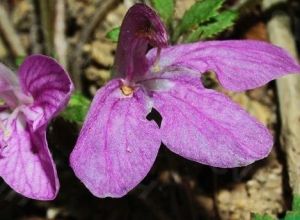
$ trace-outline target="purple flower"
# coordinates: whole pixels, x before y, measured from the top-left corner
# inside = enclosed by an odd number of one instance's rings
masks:
[[[242,40],[222,41],[211,41],[167,47],[167,35],[162,24],[156,14],[145,5],[137,4],[129,10],[122,24],[115,62],[115,73],[122,77],[111,80],[108,84],[99,90],[95,96],[74,150],[71,155],[70,161],[76,175],[96,197],[121,197],[136,186],[148,173],[156,158],[161,142],[165,144],[170,150],[186,158],[207,165],[226,168],[244,166],[266,157],[269,153],[273,144],[272,136],[264,126],[224,95],[213,90],[207,89],[201,84],[200,78],[201,74],[209,70],[215,71],[220,82],[225,88],[236,91],[242,91],[258,87],[265,84],[271,80],[288,73],[300,72],[300,66],[283,50],[275,46],[263,42]],[[153,121],[148,121],[146,117],[153,107],[163,116],[160,129]],[[154,48],[148,52],[150,46]]]
[[[59,187],[59,183],[55,166],[46,141],[46,128],[49,121],[65,107],[69,99],[73,86],[71,81],[65,70],[54,60],[48,57],[40,55],[34,55],[25,59],[18,72],[19,81],[14,73],[0,63],[0,96],[1,100],[0,109],[0,175],[9,186],[19,193],[30,198],[42,200],[49,200],[54,199],[57,194]]]

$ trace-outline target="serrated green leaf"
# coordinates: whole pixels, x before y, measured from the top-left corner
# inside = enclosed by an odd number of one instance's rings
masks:
[[[272,217],[268,215],[264,215],[254,214],[251,219],[254,220],[274,220],[274,218],[272,218]]]
[[[203,26],[201,26],[190,34],[188,36],[186,40],[186,42],[193,42],[202,39],[206,39],[211,38],[222,32],[233,25],[237,17],[237,13],[234,11],[225,11],[214,17],[211,22]]]
[[[297,211],[300,212],[300,196],[298,195],[294,195],[293,201],[292,208],[293,211]]]
[[[120,32],[120,27],[115,27],[117,28],[114,28],[106,34],[106,38],[114,42],[118,42],[118,40]]]
[[[198,27],[199,24],[209,20],[210,18],[214,17],[218,14],[217,10],[221,7],[224,1],[225,0],[200,0],[202,1],[197,1],[194,5],[190,6],[192,7],[186,11],[183,17],[176,28],[174,34],[174,39],[176,39],[184,32],[194,27]]]
[[[174,0],[151,0],[152,5],[154,8],[166,23],[167,25],[171,20],[173,15],[174,7]]]
[[[67,107],[66,108],[61,114],[62,117],[66,120],[72,122],[82,123],[84,120],[90,105],[90,100],[88,99],[80,93],[78,92],[77,92],[72,95]]]

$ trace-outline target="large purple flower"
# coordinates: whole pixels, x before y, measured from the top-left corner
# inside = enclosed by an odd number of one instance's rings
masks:
[[[121,197],[136,186],[148,173],[157,155],[161,142],[165,144],[170,150],[186,158],[200,163],[222,168],[245,166],[268,155],[273,144],[273,139],[267,129],[227,97],[213,90],[207,89],[201,84],[200,78],[201,74],[209,70],[216,72],[219,81],[225,88],[236,91],[242,91],[263,85],[271,80],[288,73],[300,72],[300,66],[283,50],[275,46],[263,42],[242,40],[224,41],[211,41],[167,47],[167,35],[161,22],[155,13],[145,5],[137,4],[129,10],[122,24],[114,70],[121,78],[113,79],[96,94],[74,150],[71,155],[70,161],[75,173],[93,194],[98,197]],[[153,121],[148,121],[146,117],[153,107],[163,116],[160,129]],[[155,47],[147,53],[150,46]]]
[[[49,200],[54,199],[57,194],[59,187],[59,183],[55,166],[47,145],[46,136],[46,127],[49,121],[59,112],[65,107],[69,99],[73,86],[67,73],[56,61],[48,57],[40,55],[34,55],[27,58],[21,66],[18,72],[18,77],[1,63],[0,66],[0,96],[1,100],[0,109],[0,175],[9,186],[19,193],[30,198],[42,200]]]

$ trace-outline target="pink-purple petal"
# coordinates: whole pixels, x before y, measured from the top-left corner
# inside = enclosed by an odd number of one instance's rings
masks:
[[[21,87],[24,93],[33,98],[33,104],[29,107],[32,112],[41,113],[41,114],[36,120],[32,121],[32,126],[34,130],[38,129],[46,124],[60,111],[66,106],[71,94],[73,89],[73,85],[69,77],[67,72],[53,59],[49,57],[41,55],[32,55],[25,59],[19,70],[19,74]]]
[[[153,122],[145,119],[151,108],[151,104],[144,94],[141,88],[137,88],[133,94],[125,97],[120,90],[120,80],[114,80],[99,90],[94,98],[90,109],[76,145],[71,155],[70,162],[73,169],[76,175],[95,196],[100,197],[120,197],[126,194],[132,189],[146,176],[155,160],[161,141],[158,126]]]
[[[292,58],[282,49],[278,47],[261,41],[243,40],[229,40],[227,41],[212,41],[187,44],[169,47],[162,50],[159,62],[157,64],[160,69],[168,71],[168,69],[173,68],[189,71],[194,71],[199,73],[203,73],[207,71],[215,71],[221,84],[226,88],[235,91],[242,91],[255,88],[261,86],[274,79],[290,73],[300,73],[300,67],[293,58]],[[156,50],[154,49],[147,54],[150,63],[152,63],[155,58],[156,60]]]
[[[185,83],[178,82],[168,91],[153,91],[154,107],[162,116],[161,132],[162,138],[162,142],[172,151],[188,159],[204,164],[217,167],[233,167],[244,166],[261,159],[268,155],[273,144],[272,137],[266,128],[252,117],[246,112],[224,95],[212,90],[200,89],[192,85],[187,86]]]
[[[115,71],[117,75],[130,80],[136,75],[143,75],[149,69],[149,64],[146,59],[146,53],[148,50],[149,46],[160,48],[168,46],[168,38],[167,33],[163,24],[158,15],[150,8],[144,4],[134,4],[128,11],[122,23],[121,28],[116,54],[114,71]]]
[[[200,89],[203,89],[204,87],[202,83],[198,73],[192,72],[188,72],[180,70],[174,69],[170,70],[169,68],[169,71],[153,72],[149,72],[143,77],[139,80],[136,82],[142,84],[145,88],[146,90],[151,91],[169,91],[170,89],[171,88],[176,87],[176,84],[179,83],[182,85],[186,85],[189,86],[191,85]]]
[[[2,111],[1,115],[1,119],[5,126],[5,130],[2,129],[0,133],[1,144],[0,165],[0,175],[9,186],[17,192],[29,198],[41,200],[51,200],[55,198],[59,189],[59,183],[55,166],[50,152],[49,152],[46,140],[46,128],[44,127],[34,132],[30,131],[22,114],[18,114],[16,117],[7,115],[7,117]]]

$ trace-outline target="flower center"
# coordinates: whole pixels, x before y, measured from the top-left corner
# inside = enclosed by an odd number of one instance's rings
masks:
[[[122,85],[121,89],[122,93],[126,96],[128,96],[132,94],[134,90],[133,88],[127,85]]]

